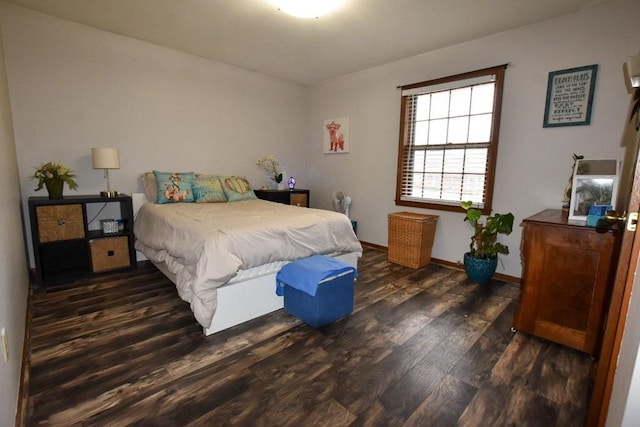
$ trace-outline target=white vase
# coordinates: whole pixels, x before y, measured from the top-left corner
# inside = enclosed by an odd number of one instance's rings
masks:
[[[282,183],[277,183],[277,190],[285,190],[285,184],[281,182]]]

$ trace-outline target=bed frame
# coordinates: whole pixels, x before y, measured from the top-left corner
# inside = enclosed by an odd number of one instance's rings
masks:
[[[284,297],[275,295],[277,270],[269,273],[238,280],[233,280],[217,289],[217,307],[213,317],[211,326],[203,329],[206,336],[210,335],[275,311],[284,308]],[[357,268],[358,257],[357,253],[347,253],[333,257]],[[153,264],[175,284],[175,275],[168,271],[164,263],[158,264]]]
[[[210,328],[203,328],[205,335],[210,335],[264,315],[280,309],[284,307],[283,297],[275,295],[276,283],[275,277],[280,267],[266,271],[260,268],[260,273],[250,275],[244,274],[241,279],[235,278],[217,289],[217,307]],[[345,253],[333,257],[357,268],[358,253]],[[132,193],[134,213],[135,218],[140,207],[146,200],[143,193]],[[175,284],[177,278],[169,271],[164,263],[158,264],[153,264]],[[146,258],[142,253],[138,252],[138,260]]]

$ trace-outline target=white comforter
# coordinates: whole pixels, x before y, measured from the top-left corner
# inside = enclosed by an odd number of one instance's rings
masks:
[[[190,303],[197,321],[206,328],[210,327],[216,307],[216,289],[234,277],[238,271],[277,261],[293,260],[317,254],[332,254],[344,252],[362,252],[362,248],[353,231],[349,220],[345,215],[325,210],[303,208],[259,200],[247,200],[230,203],[208,203],[144,204],[138,212],[134,227],[137,248],[152,261],[166,263],[169,271],[176,275],[178,292],[181,298]]]

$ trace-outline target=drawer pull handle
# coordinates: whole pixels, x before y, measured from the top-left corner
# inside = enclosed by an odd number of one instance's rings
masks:
[[[66,220],[62,219],[58,219],[57,222],[57,224],[61,226],[66,224]]]
[[[115,252],[113,250],[109,250],[108,252],[107,250],[107,255],[110,257],[115,255]]]

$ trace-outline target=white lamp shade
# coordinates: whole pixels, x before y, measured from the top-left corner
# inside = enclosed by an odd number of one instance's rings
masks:
[[[120,167],[119,154],[118,149],[114,148],[100,147],[93,147],[92,150],[92,161],[94,169],[119,169]]]

